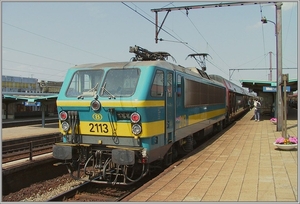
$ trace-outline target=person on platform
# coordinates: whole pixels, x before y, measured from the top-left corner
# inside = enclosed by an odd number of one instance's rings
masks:
[[[255,122],[258,121],[260,121],[260,112],[261,104],[259,100],[257,99],[255,99],[254,102],[254,110]]]

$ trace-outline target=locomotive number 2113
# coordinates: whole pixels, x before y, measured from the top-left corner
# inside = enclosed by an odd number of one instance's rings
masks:
[[[104,133],[108,133],[109,132],[108,127],[108,125],[107,124],[95,123],[89,123],[90,128],[90,132]]]

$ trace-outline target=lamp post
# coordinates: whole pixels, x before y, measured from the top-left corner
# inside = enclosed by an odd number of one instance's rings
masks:
[[[265,24],[268,22],[270,22],[274,24],[275,26],[275,36],[277,36],[277,32],[276,23],[270,20],[267,20],[266,17],[262,17],[261,22]]]
[[[277,74],[276,79],[277,77],[277,86],[276,101],[276,105],[275,116],[277,119],[277,131],[281,131],[282,129],[283,118],[282,97],[282,46],[282,19],[281,10],[282,2],[277,2],[275,3],[276,11],[276,23],[272,21],[268,20],[264,17],[261,19],[262,23],[272,22],[275,26],[276,46],[276,58]]]

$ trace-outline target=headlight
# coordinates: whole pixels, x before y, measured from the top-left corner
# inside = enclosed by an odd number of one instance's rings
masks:
[[[132,133],[136,135],[140,134],[142,130],[141,126],[138,124],[134,124],[132,127]]]
[[[99,101],[97,100],[93,100],[91,103],[91,108],[95,111],[99,110],[101,106]]]
[[[64,121],[63,123],[62,121],[61,127],[62,125],[62,129],[66,132],[68,131],[70,127],[68,122]]]

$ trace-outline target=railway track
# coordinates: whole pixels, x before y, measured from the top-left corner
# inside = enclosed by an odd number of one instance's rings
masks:
[[[136,187],[130,186],[109,186],[96,184],[94,183],[86,182],[74,188],[59,195],[49,199],[47,202],[52,201],[56,201],[77,202],[81,201],[88,202],[98,201],[103,202],[115,202],[120,201],[129,194],[136,190],[137,186]]]
[[[52,135],[46,135],[35,137],[15,140],[5,141],[2,142],[2,164],[14,161],[21,159],[29,158],[31,161],[34,156],[35,156],[44,154],[52,152],[52,145],[57,142],[61,141],[61,135],[54,134]]]
[[[40,118],[25,118],[21,120],[2,120],[2,128],[6,128],[22,126],[33,125],[40,124],[42,123],[42,119]],[[53,123],[58,122],[58,118],[56,117],[52,117],[50,118],[45,118],[45,124]]]

